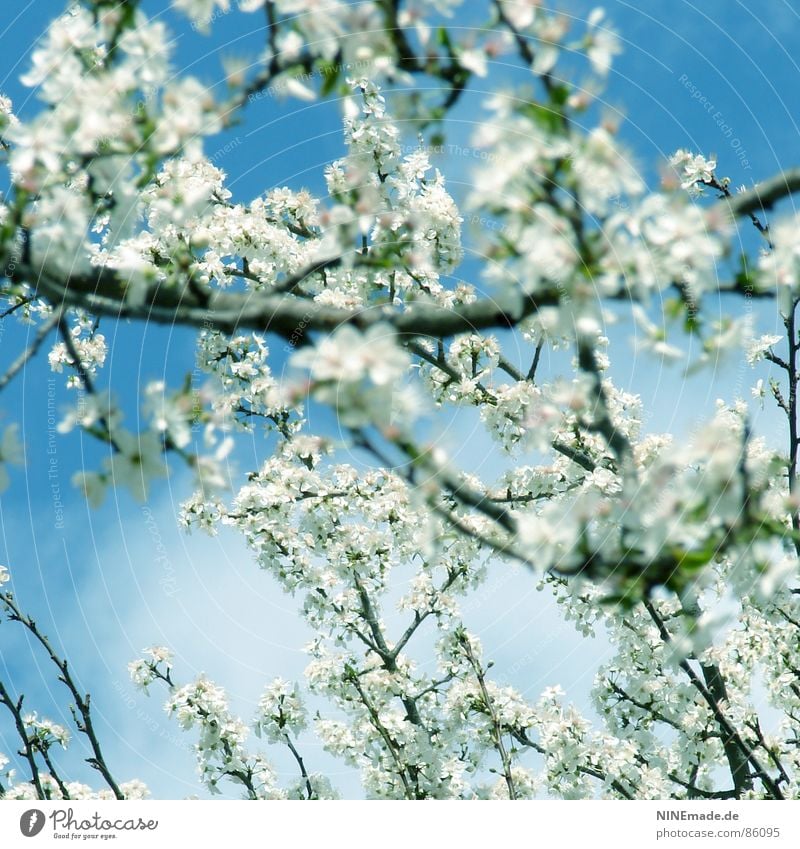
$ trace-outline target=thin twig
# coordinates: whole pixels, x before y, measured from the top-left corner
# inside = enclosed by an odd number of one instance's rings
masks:
[[[125,798],[117,783],[111,774],[104,757],[99,740],[94,729],[91,712],[90,694],[82,695],[70,673],[67,661],[56,654],[48,638],[42,634],[35,622],[29,617],[22,613],[10,593],[0,594],[0,601],[9,612],[9,618],[20,623],[29,631],[45,650],[60,673],[59,679],[69,690],[73,698],[76,709],[80,715],[80,719],[76,718],[77,729],[86,736],[89,741],[93,755],[87,762],[99,772],[117,799]]]
[[[309,800],[317,798],[317,795],[311,782],[310,777],[306,769],[303,759],[296,748],[288,734],[284,734],[285,741],[290,751],[298,764],[302,778],[305,784]]]
[[[494,708],[486,683],[482,667],[475,657],[468,637],[462,633],[459,640],[468,661],[476,677],[491,725],[492,735],[502,763],[503,773],[510,799],[514,801],[517,797],[516,789],[513,778],[511,759],[504,744],[501,725]]]
[[[62,312],[58,307],[53,312],[39,327],[33,341],[23,353],[19,355],[6,372],[0,378],[0,391],[2,391],[36,354],[51,331],[61,322]]]
[[[16,730],[23,744],[23,749],[20,753],[27,761],[31,774],[31,779],[37,793],[37,799],[47,799],[42,786],[39,771],[35,758],[35,749],[25,727],[21,711],[24,696],[20,696],[17,702],[13,700],[2,681],[0,681],[0,702],[6,706],[12,716]]]

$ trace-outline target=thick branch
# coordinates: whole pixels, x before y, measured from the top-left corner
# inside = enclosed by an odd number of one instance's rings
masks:
[[[731,210],[735,216],[749,215],[755,212],[771,209],[778,201],[800,190],[800,166],[780,173],[762,182],[750,190],[720,201],[720,206]]]
[[[62,275],[54,269],[43,269],[38,273],[31,267],[18,266],[13,279],[35,282],[38,294],[51,302],[79,306],[96,315],[138,319],[171,325],[180,324],[218,330],[228,333],[249,329],[261,332],[272,332],[298,341],[307,330],[331,331],[343,324],[352,324],[363,329],[380,322],[391,324],[398,333],[442,337],[492,327],[511,327],[543,306],[557,304],[559,296],[557,290],[532,298],[509,297],[504,304],[488,298],[450,308],[433,303],[417,303],[403,310],[387,306],[355,310],[341,309],[282,294],[269,294],[262,291],[237,293],[212,290],[192,291],[189,287],[154,285],[147,290],[142,303],[125,301],[125,283],[110,269],[90,269],[80,274]]]
[[[685,658],[679,661],[680,667],[700,694],[710,709],[722,733],[726,756],[734,746],[752,767],[754,772],[772,798],[777,799],[784,798],[778,786],[760,762],[756,755],[739,734],[722,710],[718,694],[712,691],[697,674]],[[665,643],[670,645],[672,637],[653,603],[645,599],[644,604]],[[745,778],[739,769],[737,756],[730,764],[732,774],[738,790],[742,789]],[[707,670],[703,670],[704,678]]]

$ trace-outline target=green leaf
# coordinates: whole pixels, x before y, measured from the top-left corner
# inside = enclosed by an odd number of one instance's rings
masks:
[[[570,89],[568,86],[561,84],[555,84],[550,91],[550,99],[553,104],[560,107],[566,103],[570,95]]]
[[[448,30],[444,27],[439,27],[437,30],[436,39],[437,43],[446,48],[448,52],[452,52],[452,44]]]
[[[324,97],[331,94],[335,90],[341,74],[341,64],[321,63],[318,67],[319,72],[322,78],[321,95]]]

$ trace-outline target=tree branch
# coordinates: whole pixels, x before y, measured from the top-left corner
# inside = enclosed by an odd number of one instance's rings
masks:
[[[754,188],[719,201],[720,208],[729,210],[736,216],[748,216],[753,213],[770,209],[780,200],[800,190],[800,166],[780,173],[758,184]]]
[[[20,622],[42,646],[59,671],[59,679],[69,690],[73,698],[75,707],[80,715],[80,720],[76,717],[77,729],[86,736],[89,741],[93,755],[88,761],[101,775],[117,799],[121,800],[125,798],[108,767],[102,752],[101,746],[94,729],[91,713],[90,694],[81,695],[69,670],[67,661],[57,655],[47,637],[43,635],[34,621],[22,613],[10,593],[2,593],[0,597],[0,602],[9,612],[9,620]]]
[[[28,763],[31,774],[31,779],[39,799],[47,799],[42,786],[39,771],[35,758],[35,750],[24,724],[21,711],[23,699],[21,695],[16,702],[12,699],[4,684],[0,680],[0,703],[4,704],[11,714],[14,722],[15,728],[23,744],[22,754]]]

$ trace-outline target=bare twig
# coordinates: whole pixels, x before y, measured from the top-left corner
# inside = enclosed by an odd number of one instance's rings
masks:
[[[58,325],[61,320],[62,312],[57,308],[39,327],[31,344],[17,358],[0,378],[0,391],[6,387],[11,381],[26,365],[36,354],[51,331]]]
[[[77,713],[75,717],[77,729],[88,738],[93,755],[86,761],[99,772],[117,799],[125,799],[124,795],[112,775],[103,755],[100,743],[95,731],[92,720],[90,698],[89,694],[81,694],[70,672],[67,661],[58,656],[47,637],[43,635],[34,621],[23,613],[10,593],[2,593],[0,597],[0,601],[8,612],[9,619],[21,623],[41,645],[59,671],[59,679],[68,689],[72,695]]]
[[[22,742],[24,748],[20,753],[27,761],[31,775],[31,780],[37,793],[37,799],[47,799],[43,789],[38,765],[35,759],[35,748],[28,734],[24,724],[21,711],[23,702],[22,695],[15,701],[11,696],[2,681],[0,681],[0,701],[11,713],[16,731]]]

